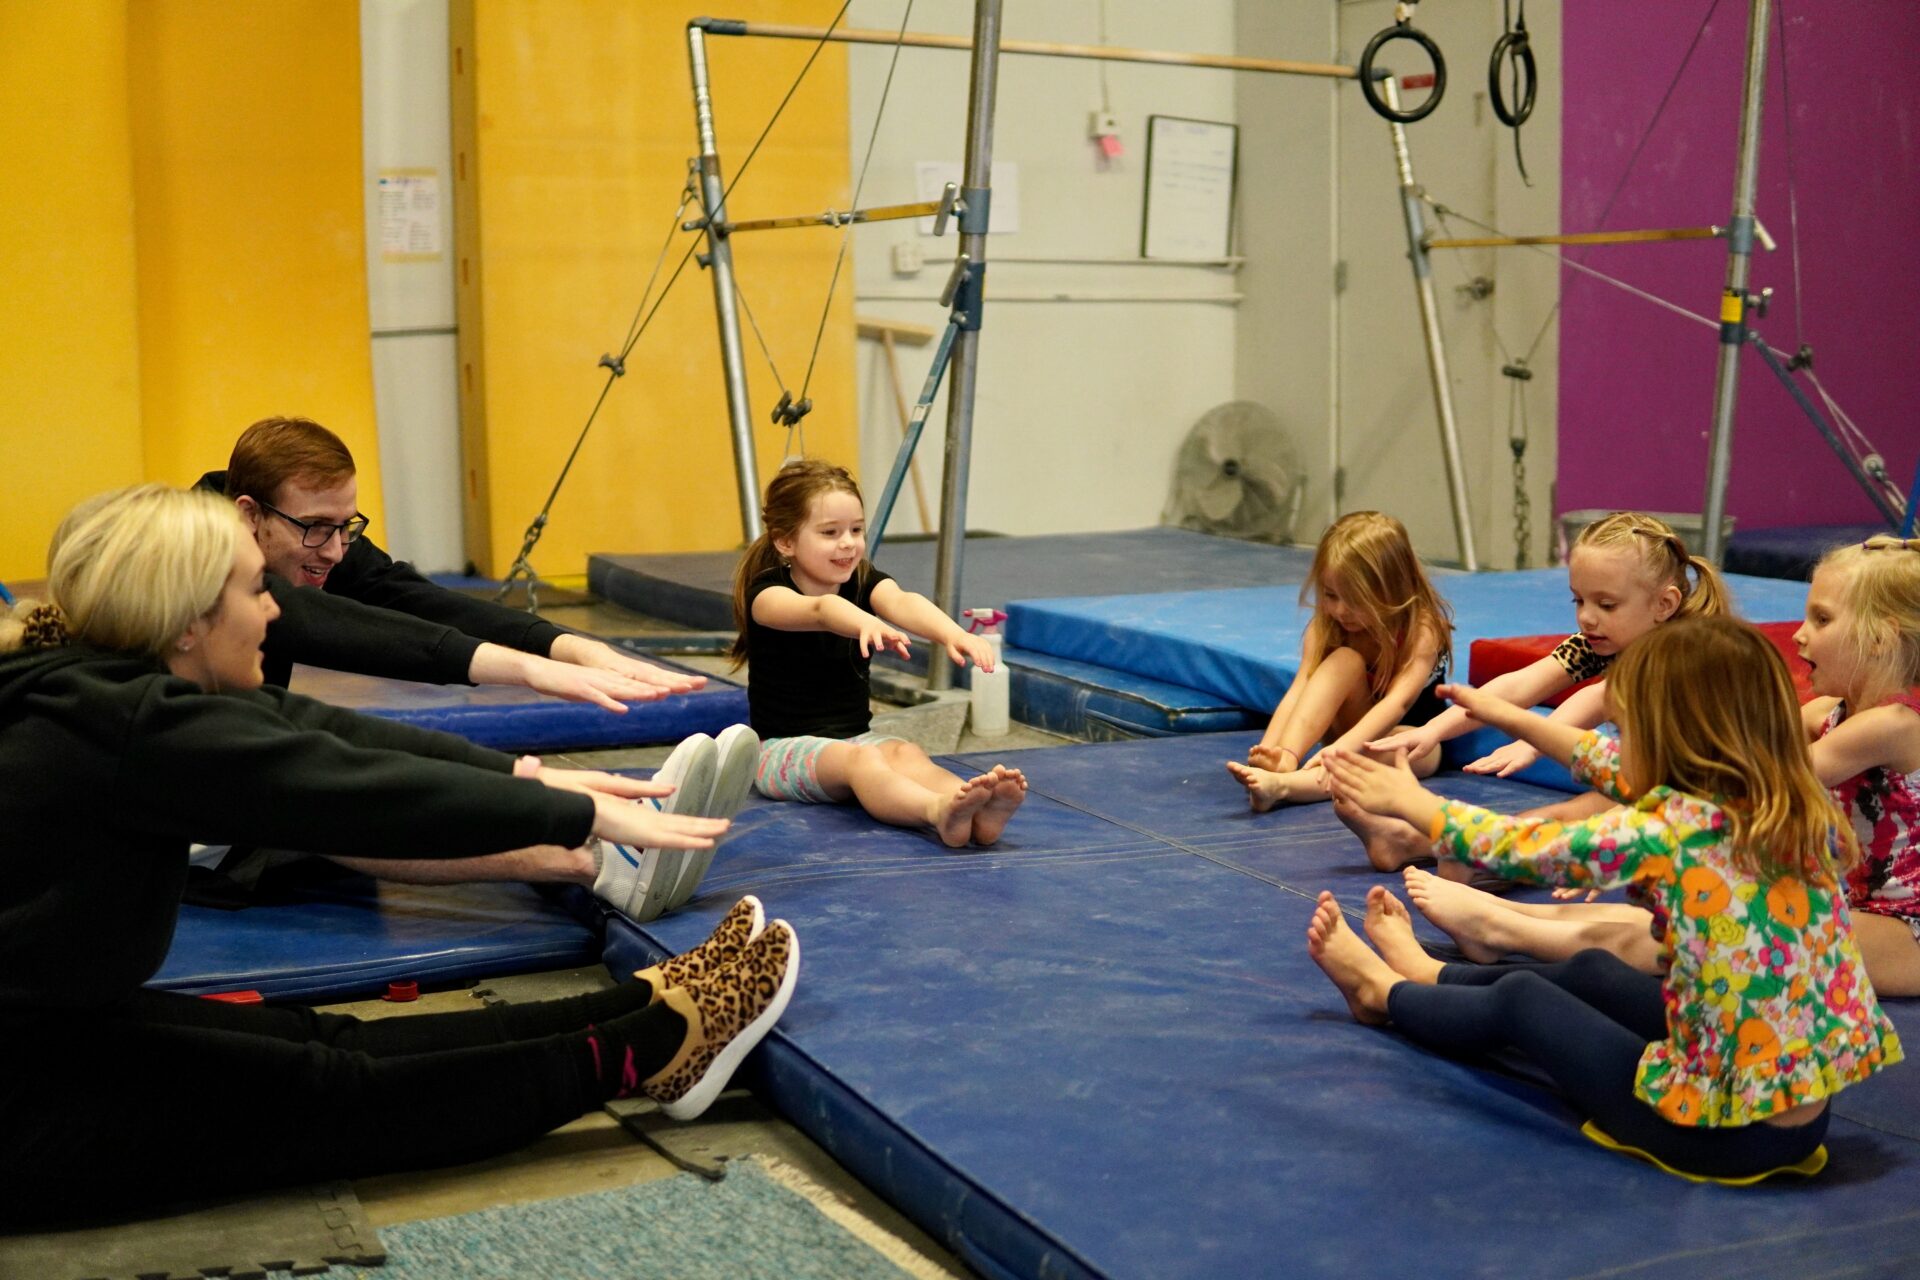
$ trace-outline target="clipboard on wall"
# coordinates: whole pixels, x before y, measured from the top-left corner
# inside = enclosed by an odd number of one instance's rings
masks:
[[[1208,260],[1229,257],[1237,173],[1238,125],[1161,115],[1148,116],[1148,135],[1141,246],[1142,258],[1177,260]]]

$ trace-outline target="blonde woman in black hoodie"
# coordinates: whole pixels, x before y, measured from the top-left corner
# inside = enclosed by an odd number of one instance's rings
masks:
[[[49,568],[50,603],[21,602],[0,624],[0,1035],[9,1066],[0,1076],[0,1166],[12,1174],[0,1214],[15,1227],[205,1194],[467,1161],[515,1147],[620,1095],[647,1093],[678,1118],[699,1113],[785,1008],[799,967],[797,938],[746,898],[707,943],[606,992],[540,1004],[367,1022],[292,1006],[233,1006],[143,988],[169,949],[193,837],[362,856],[461,857],[600,838],[638,846],[708,848],[726,821],[664,814],[630,800],[667,789],[610,775],[563,771],[516,779],[513,759],[452,737],[376,720],[261,686],[259,643],[277,608],[263,586],[262,555],[229,502],[149,484],[85,503],[62,527]]]

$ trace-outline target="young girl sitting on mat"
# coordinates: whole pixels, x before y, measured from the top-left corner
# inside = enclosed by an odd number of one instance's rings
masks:
[[[1694,1177],[1749,1181],[1783,1169],[1818,1170],[1830,1096],[1904,1056],[1864,971],[1831,849],[1846,863],[1858,855],[1858,842],[1810,764],[1787,665],[1764,635],[1735,619],[1702,617],[1659,628],[1622,654],[1610,675],[1620,742],[1555,723],[1464,685],[1445,692],[1476,718],[1528,742],[1623,803],[1577,824],[1506,817],[1433,795],[1407,770],[1344,751],[1326,765],[1337,793],[1367,810],[1392,813],[1431,832],[1444,853],[1524,880],[1577,887],[1627,885],[1668,913],[1665,977],[1644,974],[1608,952],[1589,949],[1559,964],[1440,965],[1417,944],[1406,909],[1381,886],[1369,891],[1366,924],[1378,954],[1350,931],[1332,894],[1322,893],[1308,929],[1308,949],[1363,1023],[1388,1023],[1430,1050],[1464,1057],[1517,1049],[1545,1071],[1586,1120],[1588,1136]]]
[[[0,1037],[8,1057],[0,1085],[0,1167],[32,1174],[10,1179],[0,1219],[10,1229],[196,1197],[471,1161],[515,1148],[618,1097],[646,1094],[677,1119],[699,1114],[788,1004],[799,967],[794,931],[743,899],[707,943],[603,992],[532,1004],[366,1021],[286,1005],[232,1004],[147,988],[169,950],[195,834],[280,848],[396,857],[471,856],[542,844],[576,847],[593,835],[638,846],[706,848],[729,824],[633,804],[668,788],[583,770],[514,778],[512,758],[453,737],[338,709],[262,684],[261,641],[278,608],[264,581],[262,552],[226,499],[147,484],[91,504],[64,525],[49,568],[50,603],[22,602],[0,618],[0,786]]]
[[[1667,522],[1642,512],[1614,512],[1584,527],[1568,554],[1568,578],[1579,630],[1532,664],[1488,681],[1483,691],[1519,705],[1531,706],[1580,683],[1601,677],[1624,648],[1665,621],[1731,613],[1726,588],[1710,562],[1692,554]],[[1374,867],[1393,871],[1433,856],[1426,834],[1390,817],[1342,812],[1342,816],[1361,836]],[[1461,707],[1448,708],[1419,726],[1368,744],[1369,749],[1386,756],[1404,750],[1413,761],[1427,757],[1438,745],[1476,727]],[[1605,718],[1603,681],[1580,691],[1554,711],[1553,719],[1581,728],[1596,728]],[[1534,762],[1539,754],[1525,742],[1512,742],[1465,766],[1465,771],[1508,776]],[[1611,801],[1592,793],[1522,814],[1576,820],[1609,807]],[[1442,860],[1440,875],[1460,881],[1473,873],[1462,865]]]
[[[1815,699],[1800,709],[1815,773],[1844,808],[1865,856],[1847,877],[1846,889],[1868,975],[1881,996],[1920,997],[1920,580],[1920,542],[1883,536],[1830,552],[1816,568],[1796,644],[1811,668]],[[1468,958],[1489,961],[1513,952],[1556,961],[1591,946],[1610,950],[1644,972],[1657,972],[1664,958],[1648,912],[1630,904],[1527,904],[1507,902],[1409,869],[1406,886],[1416,905],[1454,939]]]
[[[1227,762],[1228,771],[1246,787],[1252,810],[1264,813],[1279,804],[1326,800],[1324,770],[1306,757],[1317,742],[1350,749],[1406,725],[1418,725],[1445,708],[1432,691],[1445,677],[1450,656],[1450,609],[1431,584],[1399,519],[1367,510],[1340,517],[1323,534],[1300,594],[1301,604],[1312,598],[1315,612],[1306,627],[1299,668],[1258,743],[1248,751],[1248,763]],[[1423,777],[1438,767],[1438,747],[1408,757]]]
[[[754,786],[770,799],[836,804],[854,797],[871,816],[896,826],[930,827],[948,847],[994,844],[1027,792],[1022,772],[1000,766],[966,780],[940,767],[915,743],[870,733],[869,670],[871,654],[885,649],[909,656],[909,631],[943,647],[956,666],[972,662],[991,671],[995,656],[985,640],[962,630],[923,595],[906,591],[865,557],[865,515],[860,491],[848,471],[820,460],[787,462],[769,484],[762,516],[764,531],[749,547],[734,577],[735,661],[748,661],[750,723],[764,740]]]

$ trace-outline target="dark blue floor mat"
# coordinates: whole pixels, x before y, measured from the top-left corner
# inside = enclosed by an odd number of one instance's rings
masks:
[[[746,689],[710,676],[706,688],[657,700],[631,703],[622,715],[589,703],[567,701],[517,686],[430,685],[298,666],[291,686],[296,692],[339,706],[424,728],[452,733],[488,747],[506,751],[548,751],[670,743],[697,732],[712,733],[747,718]],[[672,666],[671,662],[649,655],[649,660]]]
[[[1357,1026],[1303,949],[1313,893],[1330,886],[1351,906],[1378,877],[1324,804],[1254,817],[1219,762],[1245,750],[1245,734],[1063,748],[1002,756],[1029,773],[1035,790],[996,850],[959,854],[919,834],[882,827],[850,807],[759,803],[747,809],[689,910],[640,928],[618,919],[608,931],[608,965],[625,970],[698,941],[739,893],[753,891],[802,936],[806,965],[793,1005],[757,1061],[758,1078],[788,1116],[983,1274],[1032,1276],[1525,1275],[1893,1275],[1920,1271],[1912,1198],[1920,1189],[1920,1145],[1900,1134],[1899,1117],[1920,1114],[1920,1077],[1903,1065],[1858,1090],[1859,1119],[1840,1107],[1830,1139],[1834,1165],[1815,1182],[1737,1190],[1688,1184],[1587,1143],[1558,1099],[1512,1074],[1433,1057],[1390,1032]],[[1493,780],[1442,777],[1441,790],[1515,809],[1560,794]],[[994,757],[952,761],[966,771]]]

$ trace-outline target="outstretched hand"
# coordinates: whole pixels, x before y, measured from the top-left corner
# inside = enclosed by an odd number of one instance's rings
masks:
[[[1500,777],[1507,777],[1530,766],[1540,758],[1540,752],[1529,744],[1517,741],[1504,745],[1473,761],[1462,766],[1464,771],[1481,774],[1494,774]]]
[[[694,849],[710,848],[730,825],[730,820],[664,813],[650,805],[632,803],[609,794],[593,792],[596,815],[592,832],[603,839],[638,848],[648,847]]]
[[[955,665],[963,667],[970,661],[981,670],[990,673],[995,670],[996,661],[993,646],[982,636],[961,632],[954,638],[947,641],[945,645],[948,655]]]
[[[556,640],[551,653],[553,658],[563,664],[603,672],[652,689],[654,693],[635,696],[620,695],[628,702],[692,691],[705,687],[707,676],[674,670],[638,659],[604,642],[569,633]]]
[[[1422,758],[1438,744],[1438,738],[1423,727],[1400,730],[1383,738],[1370,741],[1365,744],[1367,750],[1389,758],[1403,752],[1409,760]]]
[[[1525,714],[1525,710],[1498,696],[1463,682],[1438,685],[1435,691],[1438,696],[1451,702],[1480,724],[1493,724],[1503,713],[1512,712]]]
[[[903,658],[910,658],[910,637],[904,632],[870,615],[861,625],[857,639],[863,659],[889,649]]]
[[[611,712],[625,714],[627,702],[653,701],[667,696],[670,690],[660,685],[641,681],[620,672],[531,657],[527,669],[527,688],[572,701],[592,702]]]
[[[1402,817],[1418,824],[1425,801],[1438,802],[1424,787],[1409,765],[1405,752],[1396,752],[1393,763],[1387,764],[1359,752],[1341,749],[1329,749],[1321,752],[1317,760],[1324,765],[1330,794],[1341,803],[1373,813]]]
[[[523,756],[516,759],[513,772],[515,777],[534,779],[553,789],[573,791],[591,795],[606,795],[628,800],[667,797],[676,789],[672,785],[651,780],[641,780],[595,770],[559,769],[544,766],[538,757]]]

